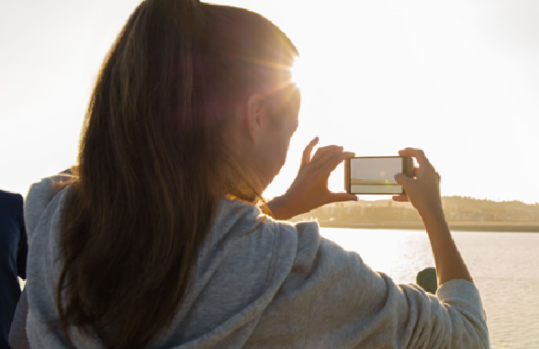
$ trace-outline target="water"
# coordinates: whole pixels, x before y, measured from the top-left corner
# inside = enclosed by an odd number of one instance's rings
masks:
[[[539,256],[539,234],[526,233],[453,232],[454,238],[481,294],[487,317],[491,340],[491,347],[495,349],[505,348],[532,349],[539,349],[539,264],[536,260]],[[336,242],[348,250],[358,252],[366,263],[376,270],[389,274],[397,283],[414,283],[417,272],[434,264],[427,235],[424,231],[344,229],[322,228],[322,235]]]

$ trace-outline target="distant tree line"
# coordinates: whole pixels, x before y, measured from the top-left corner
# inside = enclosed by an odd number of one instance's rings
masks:
[[[321,224],[333,222],[343,224],[370,223],[381,223],[388,224],[395,222],[420,224],[420,217],[410,203],[400,203],[389,200],[366,201],[360,200],[356,202],[350,202],[329,204],[300,216],[294,217],[293,221],[310,220],[317,219]],[[516,201],[495,202],[497,201],[475,199],[470,197],[452,196],[442,198],[444,209],[448,222],[465,222],[477,224],[484,223],[495,223],[526,224],[539,225],[539,204],[528,204]]]

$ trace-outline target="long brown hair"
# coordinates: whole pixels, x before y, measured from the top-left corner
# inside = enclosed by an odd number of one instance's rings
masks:
[[[63,265],[56,294],[60,326],[67,335],[69,326],[75,326],[92,335],[98,335],[107,348],[131,348],[144,346],[171,322],[191,283],[199,249],[210,228],[218,202],[227,193],[251,198],[257,195],[253,185],[231,181],[231,173],[241,174],[223,143],[223,134],[236,102],[263,84],[274,86],[283,67],[289,68],[297,52],[290,40],[273,24],[261,16],[243,9],[205,4],[190,0],[146,0],[134,11],[117,39],[104,63],[90,101],[80,148],[78,169],[68,191],[60,237],[60,250]]]

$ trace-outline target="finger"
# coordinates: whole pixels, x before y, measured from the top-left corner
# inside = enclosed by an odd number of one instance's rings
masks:
[[[400,202],[409,202],[408,196],[404,194],[399,195],[395,196],[392,197],[393,201]]]
[[[344,193],[332,193],[334,192],[330,193],[330,201],[327,203],[340,202],[351,201],[355,201],[357,200],[357,196],[352,194]]]
[[[324,165],[335,153],[327,152],[324,153],[320,154],[316,153],[319,155],[317,157],[315,153],[315,155],[311,161],[312,170],[313,169],[317,169]]]
[[[317,150],[311,161],[315,161],[317,160],[325,154],[329,152],[341,152],[343,151],[343,147],[334,145],[328,145],[330,146],[325,146],[317,149]]]
[[[318,150],[314,157],[312,158],[310,163],[312,167],[312,169],[317,169],[323,166],[328,160],[334,156],[338,156],[343,153],[339,151],[332,151],[327,150],[320,152]]]
[[[411,178],[402,173],[398,173],[395,177],[396,182],[400,185],[406,190],[413,182],[414,180]]]
[[[334,153],[323,163],[316,167],[316,171],[321,173],[325,176],[327,175],[329,178],[329,174],[335,170],[337,166],[345,160],[345,159],[350,157],[350,153],[348,152],[344,152],[342,153]]]
[[[315,160],[313,157],[312,165],[313,170],[318,170],[323,168],[330,164],[329,166],[332,167],[335,162],[334,168],[345,159],[352,157],[356,154],[350,152],[334,151],[327,151]]]
[[[319,137],[315,137],[315,138],[311,140],[304,150],[303,152],[302,159],[302,164],[306,164],[310,162],[311,160],[311,154],[314,147],[315,147],[319,140]]]
[[[400,151],[399,150],[399,155],[402,156],[408,156],[416,158],[419,165],[422,166],[432,166],[422,150],[417,148],[406,148]]]

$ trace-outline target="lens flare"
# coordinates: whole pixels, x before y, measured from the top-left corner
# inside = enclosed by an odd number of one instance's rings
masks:
[[[301,89],[302,88],[302,84],[305,80],[305,73],[304,68],[299,57],[296,57],[293,64],[291,68],[291,76],[292,81],[297,87]]]

